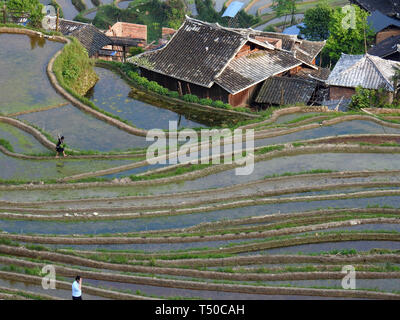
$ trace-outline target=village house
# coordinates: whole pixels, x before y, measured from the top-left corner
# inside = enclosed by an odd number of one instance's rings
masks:
[[[116,61],[125,62],[129,47],[140,47],[144,48],[147,43],[147,25],[136,24],[123,22],[116,22],[113,26],[109,26],[109,28],[104,34],[112,40],[113,44],[108,46],[103,47],[100,53],[102,59]]]
[[[382,89],[387,92],[388,99],[388,103],[392,103],[393,93],[395,90],[392,78],[395,72],[395,67],[400,67],[399,62],[384,59],[369,54],[361,55],[354,55],[342,54],[342,55],[329,76],[327,82],[326,82],[329,87],[329,96],[331,100],[350,99],[355,93],[355,89],[358,87],[377,90]]]
[[[372,55],[378,56],[385,59],[396,61],[400,61],[400,35],[396,35],[398,36],[392,36],[382,41],[378,44],[369,49],[368,53]]]
[[[302,68],[296,75],[288,77],[286,76],[276,76],[268,78],[263,84],[258,94],[255,99],[255,103],[265,107],[273,105],[283,105],[302,104],[306,105],[313,104],[321,104],[327,98],[327,91],[325,82],[330,74],[330,70],[325,68],[312,69],[310,68]]]
[[[192,18],[187,17],[184,23],[165,46],[159,49],[143,53],[130,61],[139,66],[141,75],[181,94],[193,94],[201,98],[210,98],[214,100],[220,100],[233,106],[241,106],[250,104],[263,82],[267,79],[274,76],[291,76],[295,75],[304,68],[319,70],[315,63],[316,59],[326,42],[313,42],[300,40],[296,37],[247,29],[228,28],[215,24],[203,22]]]
[[[375,33],[375,44],[378,44],[388,38],[400,35],[400,20],[393,18],[387,16],[377,10],[372,13],[367,19],[367,21],[371,28]]]
[[[398,0],[349,0],[351,4],[354,4],[358,6],[362,9],[370,13],[374,13],[373,12],[378,10],[385,15],[389,17],[400,19],[400,1]]]

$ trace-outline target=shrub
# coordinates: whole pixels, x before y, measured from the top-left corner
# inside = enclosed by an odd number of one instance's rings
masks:
[[[73,38],[70,44],[66,45],[61,53],[55,61],[53,69],[57,77],[63,84],[79,94],[80,95],[84,95],[95,84],[98,79],[98,77],[93,69],[93,63],[89,58],[86,49],[82,47],[82,46],[77,39]]]
[[[212,106],[214,107],[221,108],[226,108],[225,103],[220,100],[216,100],[212,102]]]
[[[1,145],[9,151],[12,152],[14,151],[13,147],[10,143],[10,142],[4,139],[1,139],[0,137],[0,145]]]
[[[84,0],[72,0],[72,3],[79,12],[86,10],[86,4],[82,1]]]
[[[197,103],[199,102],[199,98],[195,95],[191,94],[185,94],[183,97],[183,99],[184,101],[193,103]]]
[[[133,56],[137,55],[145,51],[144,50],[142,47],[131,47],[129,51],[129,53]]]
[[[204,105],[211,106],[213,102],[213,100],[208,98],[204,98],[200,99],[200,104]]]
[[[167,95],[170,97],[175,98],[179,98],[179,93],[176,91],[168,91]]]
[[[8,9],[17,11],[18,12],[26,12],[30,14],[29,20],[29,24],[34,27],[38,27],[37,28],[41,27],[41,22],[44,16],[42,12],[43,5],[41,4],[39,0],[8,0],[6,3]]]
[[[363,108],[367,108],[371,107],[380,108],[387,106],[387,97],[385,91],[382,89],[375,90],[365,89],[361,87],[356,87],[356,94],[352,96],[351,102],[348,108],[355,110]]]

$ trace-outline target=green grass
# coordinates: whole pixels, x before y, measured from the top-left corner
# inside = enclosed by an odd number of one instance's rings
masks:
[[[12,146],[10,142],[4,139],[0,138],[0,145],[7,149],[8,151],[13,152],[14,152],[13,146]]]

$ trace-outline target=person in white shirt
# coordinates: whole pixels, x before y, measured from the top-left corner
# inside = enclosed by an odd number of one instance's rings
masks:
[[[81,290],[82,280],[80,276],[76,276],[75,280],[72,285],[72,300],[82,300],[82,294]]]

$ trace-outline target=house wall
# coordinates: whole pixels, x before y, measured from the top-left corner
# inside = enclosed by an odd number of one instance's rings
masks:
[[[386,39],[392,36],[395,36],[400,35],[400,28],[396,27],[390,27],[381,31],[376,34],[376,44],[377,44]]]
[[[348,99],[352,97],[355,93],[355,89],[354,88],[342,87],[331,86],[329,89],[329,94],[330,100],[340,100],[343,96],[343,99]]]
[[[238,106],[242,106],[249,105],[252,99],[253,94],[258,85],[255,85],[234,95],[230,94],[229,97],[229,104],[235,107]]]

